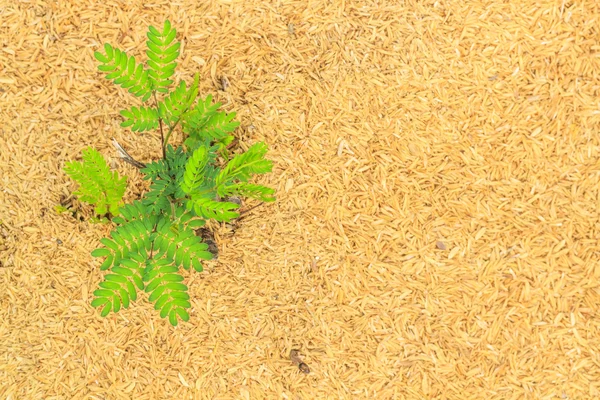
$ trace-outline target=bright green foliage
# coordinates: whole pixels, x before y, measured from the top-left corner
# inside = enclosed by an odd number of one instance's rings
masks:
[[[176,187],[168,180],[160,179],[155,181],[151,184],[149,192],[144,196],[143,203],[147,206],[149,211],[157,212],[158,213],[171,211],[171,203],[168,196],[172,196],[175,192]]]
[[[191,136],[200,136],[198,133],[201,128],[205,126],[210,118],[215,115],[222,104],[220,103],[212,103],[212,95],[208,95],[204,100],[198,101],[195,108],[190,113],[188,117],[184,122],[183,127],[184,132]]]
[[[157,225],[154,247],[157,256],[165,256],[172,260],[177,266],[181,266],[187,270],[191,267],[200,272],[203,269],[198,259],[211,260],[213,255],[207,251],[208,246],[200,241],[195,232],[187,227],[187,222],[194,217],[181,207],[177,207],[176,214],[181,216],[174,221],[163,220]]]
[[[225,168],[220,171],[215,180],[217,194],[222,197],[229,196],[233,194],[237,194],[260,199],[264,201],[274,201],[274,190],[258,185],[252,185],[247,183],[250,178],[256,174],[263,174],[272,171],[272,161],[264,159],[267,151],[267,146],[261,142],[252,146],[244,153],[237,155],[229,162]]]
[[[150,25],[147,35],[149,40],[146,42],[148,49],[146,53],[149,58],[147,64],[150,70],[149,75],[150,81],[154,90],[167,93],[166,87],[173,83],[169,78],[173,75],[177,64],[174,60],[179,56],[180,43],[175,41],[176,35],[176,30],[172,28],[170,22],[165,21],[162,32]]]
[[[239,213],[232,210],[239,208],[238,204],[230,202],[225,202],[217,201],[205,196],[201,195],[192,194],[186,204],[187,209],[193,210],[196,215],[208,219],[214,219],[218,221],[226,222],[239,217]]]
[[[190,298],[187,292],[188,288],[185,284],[181,283],[185,278],[178,273],[178,267],[172,265],[172,261],[167,258],[160,258],[156,257],[147,261],[144,277],[146,284],[145,290],[149,295],[149,301],[154,303],[155,309],[160,311],[161,318],[169,317],[170,323],[176,327],[179,318],[185,321],[189,321],[189,315],[186,309],[191,308]]]
[[[108,73],[107,78],[124,87],[144,101],[153,98],[152,102],[120,111],[125,120],[120,125],[136,132],[159,131],[163,158],[145,164],[137,162],[136,166],[145,165],[140,171],[150,183],[149,189],[140,200],[119,208],[111,208],[116,226],[107,238],[101,239],[102,247],[93,251],[92,255],[103,259],[100,269],[108,272],[94,294],[93,306],[99,308],[102,317],[130,306],[144,291],[159,314],[176,326],[180,320],[188,321],[191,304],[184,270],[203,271],[201,260],[210,260],[213,256],[194,230],[204,225],[207,220],[226,221],[239,217],[238,204],[221,200],[236,194],[264,201],[274,201],[274,190],[248,181],[252,176],[272,171],[272,162],[265,159],[267,149],[265,144],[257,143],[244,152],[231,157],[227,149],[234,139],[231,133],[239,126],[234,112],[228,113],[219,110],[221,103],[214,103],[211,95],[198,99],[199,75],[195,76],[191,84],[182,81],[169,92],[180,47],[176,39],[176,32],[167,20],[161,30],[149,26],[146,67],[136,63],[135,59],[106,44],[103,53],[96,52],[96,57],[101,63],[98,69]],[[104,167],[70,167],[74,178],[84,176],[95,194],[106,192],[105,198],[112,201],[122,196],[125,183],[110,173],[104,162]],[[168,142],[176,127],[184,134],[184,144],[174,148]],[[119,192],[110,191],[107,183],[118,184]],[[78,171],[90,169],[97,172],[84,174]],[[80,191],[80,196],[93,197],[86,192]]]
[[[251,175],[270,172],[272,168],[272,162],[265,159],[266,147],[263,143],[256,143],[247,152],[236,156],[221,170],[210,166],[211,159],[209,155],[215,151],[215,147],[210,148],[205,145],[198,147],[187,161],[183,180],[180,184],[181,188],[189,197],[186,204],[187,209],[194,211],[196,215],[209,219],[214,219],[218,221],[228,221],[239,216],[236,211],[238,204],[218,201],[219,198],[235,195],[240,195],[267,201],[274,201],[274,190],[260,185],[247,183]]]
[[[119,177],[118,172],[111,172],[105,160],[99,152],[92,148],[88,148],[83,151],[83,162],[73,161],[67,162],[64,169],[67,174],[81,186],[75,193],[81,201],[89,203],[95,206],[95,213],[98,215],[104,215],[109,212],[113,215],[118,215],[122,200],[126,187],[126,177]]]
[[[111,234],[111,238],[102,239],[101,243],[105,246],[91,252],[94,257],[105,257],[101,269],[110,271],[94,293],[96,297],[92,302],[92,306],[101,308],[101,315],[105,316],[112,311],[117,312],[122,308],[128,308],[132,301],[137,300],[137,290],[143,290],[150,294],[149,301],[155,302],[155,308],[161,310],[160,314],[164,319],[168,314],[171,324],[177,325],[178,317],[186,321],[189,317],[186,310],[191,306],[187,292],[187,286],[181,283],[185,278],[178,272],[180,267],[187,269],[193,267],[198,271],[203,271],[199,259],[210,260],[213,255],[207,251],[208,246],[195,235],[193,228],[199,226],[198,220],[194,220],[192,215],[180,207],[176,210],[173,218],[169,215],[150,213],[141,202],[137,201],[122,208],[122,216],[113,220],[119,224]]]
[[[132,107],[128,110],[123,110],[119,112],[126,119],[121,124],[122,127],[131,127],[131,130],[140,132],[149,131],[157,128],[159,123],[159,118],[157,110],[155,108],[147,107]]]
[[[247,197],[259,200],[266,202],[270,202],[275,201],[274,193],[276,192],[272,189],[261,185],[246,183],[248,182],[238,182],[221,187],[221,193],[226,196],[231,196],[236,195],[242,197]]]
[[[114,83],[128,89],[130,93],[138,97],[142,97],[142,101],[148,100],[151,95],[152,83],[148,71],[144,69],[143,65],[137,63],[133,56],[129,56],[124,52],[106,43],[104,47],[105,53],[95,52],[95,58],[102,63],[98,67],[99,71],[107,72],[106,78],[114,81]]]
[[[185,194],[178,183],[183,179],[187,155],[180,146],[175,151],[172,146],[168,146],[167,151],[167,159],[153,162],[148,165],[141,171],[146,174],[145,179],[151,179],[152,183],[150,187],[150,191],[144,197],[143,202],[149,210],[157,212],[161,211],[165,212],[171,210],[171,200],[181,199],[185,197]]]
[[[233,141],[233,136],[228,134],[232,132],[239,126],[239,122],[234,120],[236,113],[227,113],[223,111],[218,111],[221,103],[212,104],[212,96],[209,95],[205,100],[199,101],[194,109],[192,109],[183,121],[183,129],[189,136],[184,143],[191,149],[195,149],[201,143],[208,141],[213,141],[225,146]]]
[[[186,164],[185,171],[181,185],[182,190],[187,194],[191,194],[204,182],[205,176],[205,169],[209,160],[207,147],[202,146],[196,149]]]
[[[190,109],[198,94],[199,77],[197,73],[193,84],[188,90],[186,87],[186,83],[182,80],[178,87],[166,97],[163,101],[159,103],[159,113],[164,122],[169,126],[176,121],[184,117],[184,113],[189,112]]]
[[[235,111],[231,113],[218,112],[209,119],[198,131],[198,136],[202,138],[213,138],[217,140],[221,140],[229,133],[233,132],[238,127],[240,123],[234,120],[236,115]]]

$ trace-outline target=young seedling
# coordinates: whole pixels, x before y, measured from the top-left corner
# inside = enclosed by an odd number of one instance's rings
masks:
[[[108,175],[95,150],[86,150],[83,164],[69,163],[65,170],[82,185],[77,193],[80,199],[96,205],[96,212],[109,211],[116,226],[108,238],[100,239],[103,246],[91,252],[93,256],[104,258],[100,268],[108,272],[94,294],[93,306],[99,308],[102,317],[126,307],[137,299],[138,291],[145,291],[162,318],[168,317],[172,326],[189,319],[190,296],[179,269],[202,271],[201,260],[211,260],[213,256],[208,247],[194,232],[210,219],[227,222],[239,217],[239,203],[221,200],[234,196],[247,197],[269,202],[275,200],[273,189],[249,182],[254,175],[272,171],[272,162],[265,159],[267,147],[264,143],[255,143],[245,152],[231,156],[226,148],[235,139],[231,134],[240,123],[234,120],[236,114],[219,111],[221,104],[212,102],[212,97],[198,98],[198,74],[189,87],[184,80],[169,92],[180,47],[175,31],[167,20],[161,30],[149,26],[146,64],[138,63],[135,58],[108,44],[104,44],[104,51],[95,53],[101,71],[107,73],[106,78],[126,89],[144,103],[121,111],[124,120],[120,125],[136,132],[158,130],[162,158],[145,164],[134,160],[116,144],[124,159],[139,168],[147,180],[151,181],[150,189],[142,199],[121,207],[120,201],[125,183],[114,173]],[[183,145],[173,147],[168,141],[176,129],[181,129],[185,138]],[[86,154],[95,162],[87,164]]]

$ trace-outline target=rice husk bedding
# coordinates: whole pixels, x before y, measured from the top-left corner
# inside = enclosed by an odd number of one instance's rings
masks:
[[[200,2],[170,1],[3,1],[0,9],[0,399],[591,399],[600,397],[600,3],[593,1],[313,1],[213,0]],[[107,41],[144,61],[146,26],[160,26],[168,17],[183,44],[176,78],[191,81],[196,70],[201,74],[201,95],[212,93],[227,111],[237,111],[241,125],[235,133],[243,150],[259,140],[268,143],[275,170],[257,181],[277,188],[277,202],[256,207],[235,225],[211,224],[220,253],[218,260],[205,263],[205,272],[184,272],[192,299],[191,320],[173,329],[142,297],[128,309],[103,319],[89,304],[103,274],[90,254],[111,226],[89,223],[92,208],[71,198],[76,186],[62,171],[65,162],[79,158],[84,147],[97,147],[118,171],[129,176],[128,202],[148,188],[139,171],[120,161],[110,141],[113,137],[139,161],[160,157],[157,133],[138,134],[119,127],[119,109],[140,103],[99,74],[92,53]],[[295,349],[311,372],[303,373],[289,355]],[[77,209],[76,215],[54,211],[61,202]]]

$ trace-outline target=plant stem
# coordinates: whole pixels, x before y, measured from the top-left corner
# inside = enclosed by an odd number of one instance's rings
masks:
[[[150,257],[148,258],[152,259],[154,255],[153,253],[154,251],[154,241],[152,241],[151,246],[150,253]],[[158,224],[160,221],[158,220],[154,225],[154,226],[151,233],[155,233],[157,228]]]
[[[160,115],[157,98],[156,95],[156,91],[153,91],[153,95],[155,102],[157,114],[158,115],[159,115],[158,121],[159,120],[160,133],[161,137],[161,143],[163,159],[166,160],[166,147],[164,138],[162,117],[161,119]]]
[[[163,154],[165,154],[166,154],[166,148],[169,139],[176,126],[177,126],[180,121],[181,117],[179,117],[175,123],[170,128],[166,136],[163,141]],[[161,133],[161,138],[162,136],[162,131]],[[166,155],[165,155],[165,159],[166,159]]]

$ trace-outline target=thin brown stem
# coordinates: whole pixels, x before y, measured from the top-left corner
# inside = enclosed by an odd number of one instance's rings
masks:
[[[156,98],[156,93],[154,90],[153,95],[155,102],[156,109],[159,116],[158,121],[159,119],[159,124],[161,139],[161,144],[163,159],[166,160],[166,144],[165,146],[164,141],[163,124],[162,119],[160,116],[157,97]]]
[[[153,253],[154,251],[154,241],[152,241],[151,246],[150,253],[150,257],[148,258],[152,259],[154,255]],[[159,221],[157,221],[154,226],[152,230],[151,234],[156,232],[156,231]]]
[[[240,211],[240,217],[238,217],[238,220],[242,219],[245,215],[246,214],[255,209],[265,204],[266,203],[260,203],[248,209]]]

